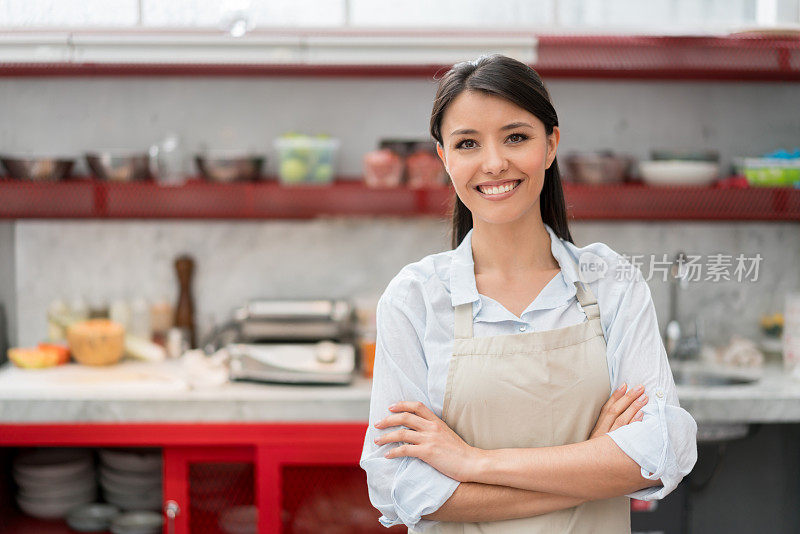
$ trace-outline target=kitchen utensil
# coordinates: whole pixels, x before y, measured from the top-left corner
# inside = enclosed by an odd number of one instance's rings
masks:
[[[104,152],[94,152],[86,154],[86,160],[89,167],[97,178],[101,180],[119,182],[147,181],[152,179],[149,152],[108,151]]]
[[[110,365],[116,363],[122,358],[124,350],[124,339],[125,331],[122,326],[107,319],[91,319],[70,325],[67,330],[67,338],[71,354],[76,361],[85,365]]]
[[[578,183],[592,184],[615,183],[622,182],[629,172],[633,159],[627,156],[616,155],[609,151],[599,151],[597,152],[577,152],[569,153],[565,159],[566,174],[569,179]]]
[[[195,162],[202,175],[208,180],[214,182],[226,183],[244,181],[256,181],[260,179],[265,156],[238,151],[209,151],[195,156]]]
[[[175,259],[175,269],[179,284],[179,295],[177,304],[175,308],[175,315],[173,323],[175,327],[187,329],[189,334],[189,348],[196,348],[196,337],[194,307],[194,301],[192,293],[192,278],[194,271],[194,261],[189,255],[182,255]]]
[[[666,160],[662,161],[639,161],[640,174],[644,182],[650,185],[677,185],[700,186],[710,184],[717,178],[720,166],[716,163],[701,161]]]
[[[0,160],[8,173],[11,177],[18,180],[52,182],[64,180],[69,177],[75,162],[73,158],[59,157],[48,157],[20,156],[2,155]]]
[[[351,382],[356,367],[355,348],[355,319],[352,304],[344,300],[255,300],[234,312],[234,320],[217,331],[214,337],[204,346],[215,347],[216,341],[233,329],[236,333],[236,339],[224,347],[230,356],[230,379],[291,383],[343,384]]]

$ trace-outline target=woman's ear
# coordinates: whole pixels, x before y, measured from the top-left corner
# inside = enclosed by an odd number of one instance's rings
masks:
[[[560,131],[558,126],[554,126],[552,134],[547,136],[547,156],[546,163],[547,161],[546,169],[549,169],[556,156],[557,147],[559,143],[560,139]]]
[[[443,149],[440,143],[436,142],[436,150],[438,155],[442,161],[446,170],[449,174],[449,171]]]

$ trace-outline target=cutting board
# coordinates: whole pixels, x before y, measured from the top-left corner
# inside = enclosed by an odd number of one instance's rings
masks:
[[[94,367],[73,363],[45,369],[22,369],[8,363],[0,368],[0,395],[5,397],[15,393],[21,396],[37,398],[67,395],[88,398],[100,396],[118,396],[132,394],[139,396],[189,390],[189,384],[181,375],[180,366],[169,362],[157,363],[130,361],[123,361],[112,366]]]

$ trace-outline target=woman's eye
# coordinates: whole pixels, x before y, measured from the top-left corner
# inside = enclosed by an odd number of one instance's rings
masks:
[[[528,138],[526,135],[518,133],[514,133],[514,134],[509,135],[508,139],[513,141],[514,142],[521,142],[527,139]],[[515,141],[511,138],[516,138],[517,140]]]
[[[467,140],[463,140],[458,143],[457,142],[456,148],[474,148],[475,142],[476,141],[469,139],[465,139]],[[470,146],[465,146],[465,145],[469,145]]]

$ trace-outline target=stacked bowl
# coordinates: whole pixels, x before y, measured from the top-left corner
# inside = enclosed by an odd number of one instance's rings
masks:
[[[123,510],[147,510],[160,511],[162,500],[162,464],[161,451],[157,449],[101,449],[99,453],[100,457],[100,483],[105,501],[118,507]]]
[[[64,518],[70,510],[78,506],[93,502],[97,496],[97,488],[94,463],[91,451],[83,449],[43,448],[22,450],[14,459],[12,471],[14,479],[18,485],[17,502],[22,511],[29,516],[44,519],[53,519]]]

